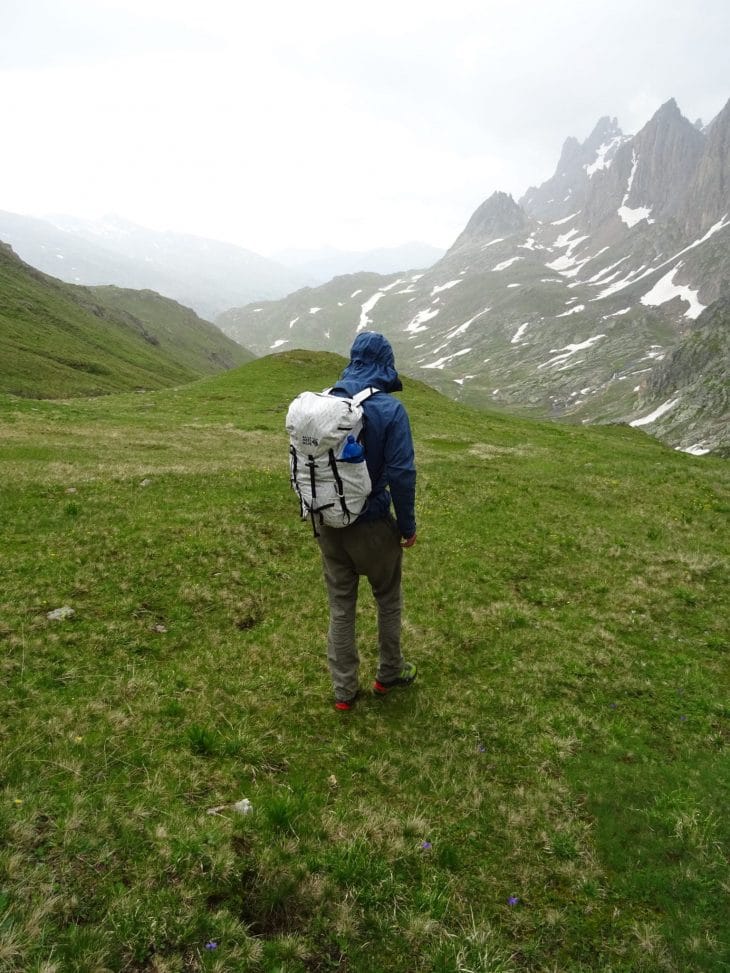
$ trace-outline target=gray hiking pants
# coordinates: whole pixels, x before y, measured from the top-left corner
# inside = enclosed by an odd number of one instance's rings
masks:
[[[398,677],[404,665],[401,649],[401,619],[402,599],[401,582],[403,553],[400,544],[400,534],[394,521],[388,518],[378,520],[361,522],[345,528],[320,527],[318,541],[321,551],[330,609],[330,621],[328,637],[328,663],[337,700],[348,700],[357,692],[359,661],[356,639],[356,608],[360,575],[367,577],[377,604],[378,621],[379,661],[376,677],[381,682]]]

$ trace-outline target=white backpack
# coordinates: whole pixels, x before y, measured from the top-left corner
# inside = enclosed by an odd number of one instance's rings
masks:
[[[363,452],[357,461],[343,459],[342,454],[350,436],[357,440],[363,425],[362,402],[380,390],[367,387],[352,398],[330,395],[326,389],[323,393],[303,392],[290,404],[286,419],[286,428],[290,438],[290,484],[299,496],[302,519],[310,519],[316,536],[318,524],[341,528],[353,523],[365,508],[372,486]]]

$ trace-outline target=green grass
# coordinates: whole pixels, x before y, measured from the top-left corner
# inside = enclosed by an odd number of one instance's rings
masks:
[[[187,382],[240,364],[252,356],[188,309],[151,291],[133,291],[110,287],[88,288],[65,284],[24,264],[4,245],[0,243],[0,391],[28,397],[57,397],[104,394],[136,389],[157,389]]]
[[[410,380],[403,395],[413,421],[419,471],[419,542],[406,554],[404,643],[420,674],[415,686],[380,700],[367,697],[351,714],[335,714],[325,662],[326,603],[317,550],[289,489],[283,416],[294,393],[328,385],[343,363],[333,356],[301,352],[265,359],[183,389],[63,402],[36,402],[0,396],[0,523],[0,970],[15,971],[433,971],[724,971],[730,962],[727,915],[730,779],[728,755],[728,466],[668,450],[634,429],[561,427],[471,411]],[[375,622],[371,596],[363,590],[359,621],[364,684],[374,673]],[[74,618],[51,623],[47,611],[71,605]],[[238,816],[229,806],[246,796],[254,813]]]

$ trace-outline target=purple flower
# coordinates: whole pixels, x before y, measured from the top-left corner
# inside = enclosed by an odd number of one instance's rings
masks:
[[[213,950],[217,949],[218,945],[218,943],[214,941],[210,941],[205,944],[205,949],[209,950]]]
[[[514,906],[518,904],[520,900],[519,901],[519,897],[514,896],[510,896],[508,899],[508,905],[510,906]]]
[[[687,716],[686,715],[683,715],[679,717],[681,721],[685,721],[687,720]]]
[[[427,851],[432,849],[432,844],[431,842],[426,840],[422,842],[421,847],[422,849]]]

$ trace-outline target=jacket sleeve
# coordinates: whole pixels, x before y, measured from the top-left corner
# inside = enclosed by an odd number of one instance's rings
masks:
[[[401,535],[405,538],[412,537],[416,532],[415,503],[416,474],[414,449],[409,419],[405,409],[399,401],[398,406],[388,427],[384,445],[385,473],[395,511],[396,519]]]

